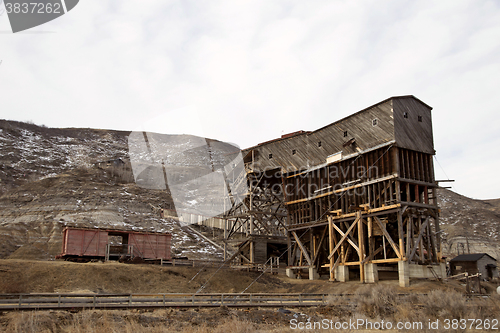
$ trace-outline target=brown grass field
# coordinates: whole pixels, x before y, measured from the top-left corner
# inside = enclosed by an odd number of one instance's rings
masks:
[[[339,323],[351,321],[405,323],[422,323],[422,327],[415,326],[400,332],[465,332],[498,331],[499,327],[487,329],[483,326],[470,326],[472,319],[487,320],[500,319],[500,297],[494,294],[489,297],[475,297],[471,300],[464,297],[464,286],[455,281],[444,283],[434,281],[414,280],[410,288],[399,288],[396,281],[385,281],[372,285],[362,284],[356,281],[345,283],[333,283],[326,281],[293,280],[281,275],[264,274],[246,292],[314,292],[331,294],[328,300],[328,306],[309,308],[191,308],[187,309],[173,308],[150,310],[105,310],[0,312],[0,332],[201,332],[296,332],[309,323]],[[187,267],[164,267],[145,265],[128,265],[116,263],[100,263],[78,264],[59,261],[53,262],[14,260],[0,260],[0,293],[58,292],[113,293],[150,293],[195,292],[216,270]],[[240,292],[261,274],[222,269],[209,282],[204,292]],[[379,331],[362,325],[356,328],[338,329],[327,329],[323,326],[310,326],[307,332],[339,331],[346,332],[364,332]],[[465,329],[445,329],[445,319],[456,320],[464,319],[469,320]],[[439,329],[432,329],[427,326],[439,319]],[[495,284],[484,284],[488,292],[494,292]],[[410,294],[403,298],[396,295],[403,292]],[[387,332],[398,332],[395,328],[383,330]],[[351,294],[348,298],[334,295]],[[199,273],[193,281],[188,281]]]

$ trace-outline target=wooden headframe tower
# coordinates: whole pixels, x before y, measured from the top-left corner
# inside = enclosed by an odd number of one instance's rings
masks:
[[[286,252],[287,241],[286,222],[288,216],[281,187],[281,170],[277,169],[262,172],[254,169],[254,163],[252,163],[252,151],[244,157],[245,170],[244,174],[239,174],[234,186],[241,193],[240,187],[247,191],[242,200],[233,205],[223,216],[227,220],[231,220],[231,228],[224,228],[224,243],[232,245],[236,250],[235,254],[231,260],[238,259],[242,265],[267,264],[278,265],[280,255]],[[244,182],[246,186],[238,186]]]
[[[250,191],[245,203],[231,212],[250,228],[249,237],[257,232],[261,236],[279,236],[286,240],[287,275],[292,276],[307,271],[310,279],[326,274],[334,281],[345,281],[356,278],[364,282],[376,282],[380,275],[399,277],[400,286],[408,286],[410,278],[442,278],[446,270],[441,258],[441,246],[439,236],[439,221],[433,163],[434,148],[432,130],[431,107],[413,96],[400,96],[390,98],[315,131],[292,133],[243,151],[247,167],[251,166],[247,172]]]

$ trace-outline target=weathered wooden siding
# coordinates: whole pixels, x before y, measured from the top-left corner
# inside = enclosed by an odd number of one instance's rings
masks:
[[[267,242],[261,240],[257,240],[254,244],[254,262],[257,263],[265,263],[267,260]]]
[[[477,261],[477,268],[480,274],[481,273],[482,274],[482,278],[487,278],[488,276],[487,265],[490,264],[496,266],[497,264],[495,260],[486,255],[485,254],[482,258]],[[495,276],[498,277],[498,276],[499,275]]]
[[[134,246],[134,255],[147,259],[170,259],[171,235],[167,234],[142,233],[136,232],[116,230],[87,229],[70,228],[66,228],[63,232],[62,256],[97,257],[106,257],[106,247],[108,243],[109,235],[116,236],[128,236],[128,244]]]
[[[62,255],[77,256],[105,256],[106,245],[108,241],[108,232],[100,230],[72,229],[67,228],[63,232],[63,248]]]
[[[286,172],[302,170],[325,163],[328,156],[341,151],[346,155],[371,148],[395,140],[398,147],[404,148],[429,154],[434,154],[432,130],[431,108],[413,96],[402,96],[400,97],[393,97],[351,115],[312,132],[305,132],[283,138],[270,141],[244,150],[245,155],[253,150],[254,160],[254,170],[264,170],[281,168]]]
[[[308,135],[313,142],[322,142],[326,156],[323,157],[321,162],[325,161],[326,157],[339,151],[343,151],[346,154],[357,152],[358,148],[362,150],[368,149],[390,141],[394,139],[394,123],[392,117],[392,100],[389,99],[338,121],[315,131]],[[355,145],[344,146],[348,141],[355,138]],[[372,123],[376,119],[376,124]],[[347,131],[347,136],[344,135]]]
[[[263,170],[281,167],[286,172],[302,170],[325,163],[328,156],[341,151],[346,155],[374,147],[394,139],[394,123],[392,117],[392,98],[364,110],[358,112],[350,116],[312,132],[307,132],[290,137],[272,141],[247,149],[245,153],[254,150],[254,169]],[[353,144],[344,145],[352,140]],[[372,124],[375,119],[377,124]]]
[[[143,258],[148,259],[171,259],[170,250],[171,235],[167,234],[152,234],[134,233],[130,233],[128,243],[134,247],[134,255],[139,255]]]
[[[416,99],[411,97],[393,98],[395,133],[395,138],[398,147],[405,148],[416,151],[434,155],[435,154],[433,142],[433,138],[431,112],[432,108],[428,106]]]

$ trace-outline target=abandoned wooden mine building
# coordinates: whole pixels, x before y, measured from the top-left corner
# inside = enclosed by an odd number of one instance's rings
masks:
[[[280,259],[288,259],[287,275],[292,276],[306,271],[311,279],[316,279],[321,274],[329,274],[330,280],[345,281],[355,278],[365,282],[376,282],[380,274],[398,276],[401,286],[408,286],[410,277],[425,278],[444,277],[445,267],[440,255],[439,222],[433,164],[434,151],[431,112],[432,108],[412,95],[390,98],[317,130],[295,132],[244,150],[243,154],[250,191],[244,202],[231,210],[226,217],[240,221],[240,230],[247,230],[238,252],[250,263],[264,262],[277,253],[288,253]],[[232,230],[227,232],[226,241],[230,238]]]

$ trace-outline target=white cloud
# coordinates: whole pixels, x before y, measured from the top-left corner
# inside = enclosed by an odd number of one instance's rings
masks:
[[[29,120],[51,126],[94,127],[118,129],[132,129],[159,116],[173,114],[179,130],[195,116],[177,110],[197,110],[200,126],[193,126],[193,134],[237,143],[244,148],[276,137],[285,132],[316,129],[391,96],[412,94],[434,107],[434,132],[437,157],[450,177],[457,180],[456,187],[461,193],[474,197],[499,197],[500,181],[494,179],[485,184],[478,175],[493,174],[499,162],[494,153],[500,143],[496,123],[500,99],[496,91],[500,76],[500,9],[497,1],[341,1],[290,2],[248,1],[217,1],[207,2],[147,0],[139,3],[107,0],[81,2],[66,15],[24,34],[0,34],[0,93],[2,116],[8,119]],[[0,30],[8,30],[7,16],[0,17]],[[440,169],[436,166],[438,177],[443,178]],[[33,33],[50,30],[55,33]]]

